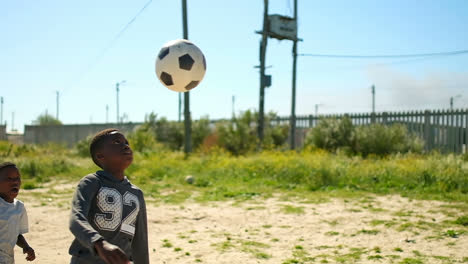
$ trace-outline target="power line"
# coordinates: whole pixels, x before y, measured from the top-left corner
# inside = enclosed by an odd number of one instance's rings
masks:
[[[110,50],[121,37],[130,26],[143,12],[152,2],[154,0],[149,0],[129,21],[116,35],[109,43],[99,54],[94,60],[93,62],[89,64],[85,71],[79,76],[79,82],[85,77],[100,60],[107,52],[109,50]]]
[[[386,55],[351,55],[323,54],[317,54],[307,53],[297,54],[300,56],[313,57],[336,58],[362,59],[366,59],[387,58],[402,58],[425,57],[446,56],[459,55],[468,53],[468,50],[460,50],[458,51],[452,51],[433,53],[406,54]]]
[[[123,34],[136,19],[152,2],[152,0],[149,0],[139,11],[122,29],[114,38],[109,44],[106,48],[104,48],[100,56],[99,54],[98,59],[108,51],[114,44]]]
[[[398,60],[390,62],[379,63],[375,63],[371,64],[361,65],[345,66],[329,68],[330,69],[321,68],[321,70],[334,71],[332,72],[338,71],[336,72],[347,71],[359,71],[364,70],[368,67],[383,67],[393,65],[400,65],[416,63],[437,59],[443,58],[444,56],[431,56],[433,57],[419,57],[408,59]],[[301,70],[300,72],[305,72],[305,70]],[[450,55],[446,55],[445,57],[447,57]]]

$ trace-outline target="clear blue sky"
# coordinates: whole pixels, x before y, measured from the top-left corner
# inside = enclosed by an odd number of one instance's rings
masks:
[[[24,124],[30,124],[40,114],[46,112],[55,115],[55,90],[60,91],[60,119],[65,123],[105,123],[105,106],[109,104],[109,120],[116,121],[115,82],[126,79],[128,84],[121,87],[120,112],[127,114],[130,121],[143,121],[145,114],[152,112],[176,120],[178,111],[177,94],[160,85],[154,72],[154,62],[157,53],[164,42],[182,37],[181,0],[154,0],[113,45],[102,54],[117,34],[149,0],[55,1],[16,0],[12,1],[0,1],[0,95],[4,97],[4,116],[11,130],[11,113],[15,112],[15,128],[22,131]],[[411,1],[405,0],[379,1],[372,0],[340,1],[299,0],[299,35],[304,41],[299,44],[298,53],[341,54],[355,54],[360,55],[426,53],[468,49],[468,0]],[[297,114],[314,114],[314,104],[323,104],[319,109],[319,113],[366,112],[371,110],[370,84],[375,84],[377,92],[377,111],[437,108],[448,108],[450,96],[463,95],[454,102],[456,107],[468,107],[468,54],[405,62],[400,59],[377,59],[369,60],[298,57],[297,92]],[[208,69],[204,80],[191,94],[191,109],[194,120],[207,114],[211,118],[231,117],[231,96],[236,95],[236,111],[258,108],[258,70],[252,67],[259,64],[259,36],[253,32],[262,28],[263,0],[188,0],[189,38],[203,50],[207,59]],[[273,76],[273,85],[266,91],[266,108],[285,116],[290,113],[292,55],[292,42],[269,39],[266,64],[274,66],[266,71]],[[270,14],[293,15],[293,0],[270,0]]]

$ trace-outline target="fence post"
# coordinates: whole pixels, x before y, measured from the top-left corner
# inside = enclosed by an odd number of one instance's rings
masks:
[[[388,115],[387,112],[383,112],[382,115],[382,122],[385,126],[387,123],[387,119]]]
[[[455,151],[456,153],[460,153],[461,151],[461,134],[462,120],[460,116],[460,112],[458,108],[456,111],[455,120],[456,118],[456,130],[455,134],[456,138],[455,143],[456,141]]]
[[[427,151],[431,150],[432,146],[432,144],[430,132],[431,131],[430,126],[430,112],[429,110],[425,110],[424,113],[424,138],[426,142],[426,149]]]
[[[465,122],[464,137],[465,153],[468,153],[468,109],[465,109]]]
[[[311,115],[308,116],[309,120],[309,128],[312,128],[313,126],[313,116]]]
[[[371,124],[374,124],[376,121],[376,116],[375,112],[372,112],[371,115]]]
[[[449,113],[449,134],[448,132],[449,138],[449,150],[450,152],[454,152],[455,150],[454,145],[455,147],[455,143],[454,128],[454,122],[455,124],[454,118],[454,114],[453,110],[450,110]]]

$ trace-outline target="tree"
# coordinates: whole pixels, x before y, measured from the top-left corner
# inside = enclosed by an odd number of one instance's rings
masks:
[[[38,116],[36,120],[33,121],[33,124],[36,125],[62,125],[62,122],[51,115],[50,115],[46,113]]]

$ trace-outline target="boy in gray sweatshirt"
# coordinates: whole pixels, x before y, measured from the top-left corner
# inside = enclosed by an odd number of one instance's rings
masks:
[[[142,191],[131,183],[124,175],[124,171],[133,162],[133,153],[125,136],[116,129],[106,129],[96,134],[92,140],[90,147],[91,158],[102,170],[89,174],[82,179],[78,185],[73,198],[69,227],[75,238],[68,252],[72,255],[71,264],[149,264],[146,206]]]

